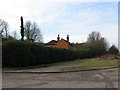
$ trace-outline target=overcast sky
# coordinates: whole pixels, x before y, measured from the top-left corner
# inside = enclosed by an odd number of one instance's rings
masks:
[[[37,22],[41,31],[43,35],[43,39],[45,43],[49,41],[54,39],[55,40],[57,39],[57,35],[60,34],[60,37],[66,39],[67,33],[70,37],[70,42],[84,42],[87,40],[88,34],[89,34],[93,31],[99,31],[101,34],[101,36],[106,38],[110,45],[115,44],[117,47],[118,43],[118,0],[89,0],[89,3],[88,0],[3,0],[1,1],[0,10],[0,18],[8,22],[9,24],[10,33],[12,33],[15,29],[19,34],[20,30],[20,16],[23,16],[24,20],[24,21],[28,21],[28,20]]]

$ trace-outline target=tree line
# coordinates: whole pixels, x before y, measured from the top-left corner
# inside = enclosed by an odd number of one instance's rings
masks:
[[[88,35],[87,41],[84,43],[72,43],[74,44],[74,48],[73,49],[77,50],[88,49],[92,49],[92,52],[95,54],[92,56],[101,55],[102,55],[108,52],[113,54],[117,54],[118,52],[118,48],[114,45],[112,45],[109,49],[109,46],[107,40],[103,37],[101,37],[101,33],[99,32],[94,31],[92,32]],[[32,42],[42,42],[42,34],[38,25],[36,22],[26,21],[24,25],[23,19],[21,16],[21,38],[22,42],[25,36],[25,41]],[[2,34],[2,38],[10,40],[17,40],[17,31],[13,31],[13,35],[10,35],[9,32],[9,24],[5,21],[1,19],[0,20],[0,33]]]
[[[99,32],[94,31],[92,32],[88,35],[87,42],[83,43],[73,43],[75,48],[74,49],[78,50],[87,49],[91,49],[92,52],[90,53],[93,53],[93,56],[98,56],[108,53],[114,54],[118,54],[118,52],[119,52],[117,47],[114,45],[113,44],[110,48],[109,45],[109,43],[107,41],[104,37],[101,37],[101,33]]]

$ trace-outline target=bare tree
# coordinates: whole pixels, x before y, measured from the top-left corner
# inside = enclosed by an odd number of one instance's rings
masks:
[[[28,41],[32,41],[30,40],[38,42],[42,42],[42,35],[40,30],[36,22],[31,23],[31,21],[27,21],[25,24],[25,35]]]
[[[31,38],[33,40],[37,41],[38,42],[42,42],[42,35],[40,29],[35,21],[32,25]]]
[[[28,39],[26,40],[30,40],[30,36],[31,28],[31,21],[26,21],[25,26],[25,37]]]
[[[101,35],[100,32],[93,31],[90,35],[89,33],[88,39],[88,42],[92,42],[97,41],[101,39]]]
[[[15,29],[12,34],[13,34],[13,38],[16,39],[17,39],[17,33]]]
[[[0,19],[0,33],[3,33],[4,25],[4,21]]]
[[[8,37],[8,23],[5,21],[1,19],[0,20],[0,32],[2,35],[3,36],[6,38]]]
[[[5,29],[4,25],[5,21],[1,19],[0,20],[0,33],[3,33],[4,27]]]
[[[5,30],[4,28],[5,32],[5,36],[7,39],[8,35],[8,23],[5,23]]]

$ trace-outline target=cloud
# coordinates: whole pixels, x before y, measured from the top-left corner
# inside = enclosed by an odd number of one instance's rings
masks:
[[[71,39],[70,38],[71,42],[79,42],[86,41],[88,34],[92,32],[93,31],[100,31],[103,36],[107,38],[110,42],[110,43],[114,43],[118,42],[116,40],[117,36],[115,35],[118,33],[113,31],[117,29],[116,27],[117,21],[117,11],[116,9],[117,5],[116,3],[113,5],[112,3],[102,3],[104,2],[109,2],[106,0],[91,0],[91,2],[101,2],[101,3],[88,3],[88,0],[63,0],[18,0],[12,0],[12,2],[9,0],[4,0],[0,3],[2,3],[0,6],[0,18],[4,19],[6,21],[10,24],[10,31],[17,30],[19,34],[20,30],[20,16],[24,16],[24,21],[30,20],[31,21],[36,21],[39,25],[43,34],[44,40],[46,42],[56,38],[58,33],[61,34],[61,37],[66,38],[66,35],[69,34]],[[114,33],[111,37],[110,34],[110,32]],[[116,1],[117,3],[117,0],[114,0],[115,3]],[[113,0],[109,0],[109,1],[113,1]]]
[[[106,37],[107,41],[108,41],[110,46],[113,44],[116,44],[114,45],[118,46],[118,25],[113,25],[113,26],[103,30],[101,30],[101,33],[103,37]]]
[[[77,43],[75,42],[82,43],[87,41],[87,39],[88,35],[70,35],[70,42],[72,42]]]

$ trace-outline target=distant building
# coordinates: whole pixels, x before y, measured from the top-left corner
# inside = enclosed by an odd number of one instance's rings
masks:
[[[61,39],[60,41],[60,37],[58,33],[57,42],[56,40],[52,40],[46,44],[44,44],[48,47],[52,47],[61,48],[67,48],[65,49],[73,48],[73,46],[69,41],[69,35],[67,35],[67,40],[66,40],[62,38]]]

